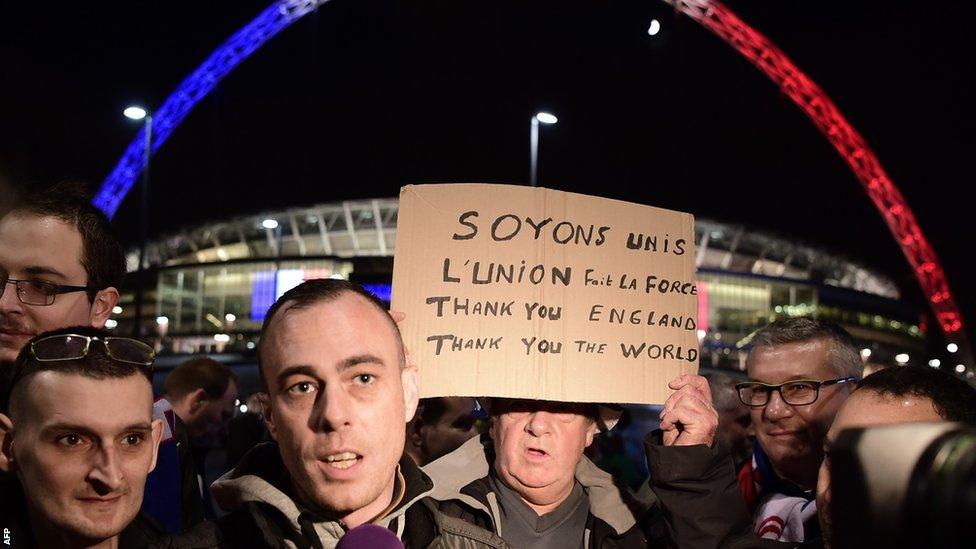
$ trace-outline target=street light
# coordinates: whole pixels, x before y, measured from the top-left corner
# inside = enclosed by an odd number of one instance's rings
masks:
[[[537,186],[537,174],[539,135],[539,123],[550,125],[557,123],[558,119],[555,115],[545,112],[539,112],[531,118],[530,129],[530,182],[533,187]]]
[[[144,108],[137,106],[130,106],[123,110],[124,116],[134,120],[141,120],[145,118],[148,114]]]
[[[149,214],[149,201],[148,203],[150,163],[152,140],[152,116],[147,109],[137,106],[129,106],[123,110],[123,115],[132,120],[144,120],[144,159],[142,179],[141,183],[139,264],[137,271],[137,280],[135,300],[135,308],[133,328],[133,336],[138,339],[141,335],[141,324],[144,288],[145,284],[144,267]]]

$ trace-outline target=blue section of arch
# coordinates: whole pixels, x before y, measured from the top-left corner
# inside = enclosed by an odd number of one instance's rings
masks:
[[[313,11],[326,0],[279,0],[271,4],[249,23],[235,33],[223,43],[153,112],[151,154],[155,154],[196,105],[212,91],[222,79],[266,42],[300,18]],[[119,206],[148,162],[145,152],[145,125],[130,144],[116,166],[102,184],[93,200],[94,205],[103,211],[110,218],[114,216]]]

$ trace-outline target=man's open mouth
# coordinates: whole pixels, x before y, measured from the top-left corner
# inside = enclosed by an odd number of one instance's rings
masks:
[[[357,463],[362,457],[352,452],[342,452],[330,455],[325,457],[324,461],[332,467],[339,469],[348,469]]]

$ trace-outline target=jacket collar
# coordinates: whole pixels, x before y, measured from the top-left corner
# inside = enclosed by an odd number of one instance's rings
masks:
[[[237,467],[214,482],[211,489],[215,500],[225,510],[231,512],[241,509],[249,503],[256,502],[272,507],[284,516],[295,532],[302,532],[302,522],[311,523],[319,537],[337,539],[343,535],[345,530],[342,524],[334,518],[318,516],[300,506],[293,498],[290,479],[281,459],[277,444],[265,443],[257,446],[245,455]],[[433,488],[433,483],[405,453],[399,461],[400,474],[395,487],[395,497],[401,495],[397,504],[386,510],[376,523],[388,528],[392,521],[403,515],[408,508],[428,495]],[[399,519],[398,523],[402,526],[403,521]]]

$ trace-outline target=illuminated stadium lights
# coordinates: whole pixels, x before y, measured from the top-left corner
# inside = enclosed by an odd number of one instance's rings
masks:
[[[232,313],[226,313],[225,318],[226,322],[232,322],[236,321],[237,316]]]
[[[872,355],[872,351],[868,348],[865,348],[861,350],[860,354],[863,359],[868,359]]]
[[[955,368],[956,372],[961,374],[965,372],[967,367],[963,364],[957,364]]]
[[[112,312],[117,315],[122,313],[123,312],[123,308],[120,306],[116,305],[115,307],[114,305]]]
[[[136,106],[130,106],[123,110],[124,116],[133,120],[142,120],[147,116],[147,112],[144,108]]]
[[[268,229],[275,229],[279,227],[278,221],[274,219],[269,218],[263,220],[261,224],[263,228]]]
[[[931,359],[928,363],[929,366],[935,368],[939,368],[941,365],[941,361],[938,359]]]
[[[950,353],[956,353],[958,350],[958,345],[954,343],[949,343],[946,347],[947,351]]]
[[[105,322],[105,328],[110,330],[113,329],[117,328],[118,324],[118,322],[114,319],[107,319]]]
[[[907,363],[910,359],[909,355],[906,353],[901,353],[895,356],[895,360],[899,365],[903,365]]]
[[[649,36],[653,36],[657,35],[660,31],[661,27],[660,22],[656,19],[652,19],[648,28],[647,33]]]
[[[225,343],[229,342],[231,338],[228,334],[218,333],[220,334],[215,334],[213,337],[214,341],[220,343]]]
[[[539,122],[550,125],[558,122],[558,118],[554,115],[550,113],[544,112],[538,112],[534,118]]]

